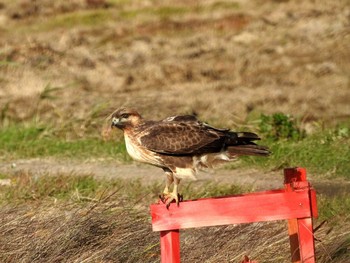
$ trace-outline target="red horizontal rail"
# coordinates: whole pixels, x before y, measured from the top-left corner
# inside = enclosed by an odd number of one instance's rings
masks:
[[[153,231],[163,231],[188,228],[233,224],[244,223],[249,223],[261,221],[267,221],[311,217],[310,201],[308,189],[298,191],[288,192],[281,190],[266,191],[259,193],[247,194],[221,198],[215,198],[194,200],[181,202],[179,207],[174,204],[170,205],[168,210],[164,204],[155,204],[151,205],[152,224]]]

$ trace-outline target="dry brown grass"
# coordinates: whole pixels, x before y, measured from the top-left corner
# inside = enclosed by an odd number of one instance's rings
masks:
[[[135,106],[148,117],[157,118],[171,114],[196,112],[204,120],[219,122],[230,127],[243,122],[252,114],[261,112],[270,113],[279,111],[302,117],[307,121],[322,120],[333,122],[350,116],[349,68],[350,52],[347,44],[349,35],[347,1],[324,1],[316,3],[309,1],[298,3],[294,1],[257,1],[239,2],[231,6],[223,2],[211,1],[195,5],[182,2],[176,5],[171,1],[154,1],[153,6],[146,6],[139,2],[130,5],[120,2],[104,7],[89,6],[86,1],[73,1],[68,4],[59,1],[53,6],[45,3],[29,12],[30,5],[25,1],[10,4],[6,1],[0,13],[4,17],[0,54],[0,84],[0,109],[3,119],[21,121],[36,118],[60,127],[73,119],[78,124],[74,129],[78,130],[82,120],[89,118],[91,108],[113,109],[124,104]],[[44,90],[47,86],[60,88],[53,91],[50,97],[42,98]],[[11,10],[21,13],[16,19],[11,15]],[[5,25],[17,30],[5,30]],[[85,132],[83,124],[80,134]]]
[[[159,233],[152,232],[148,206],[160,190],[159,184],[145,186],[138,181],[95,181],[89,176],[63,175],[39,177],[24,173],[15,178],[13,186],[0,186],[1,193],[0,198],[0,261],[8,263],[17,262],[159,262],[160,254]],[[245,254],[260,262],[289,262],[290,255],[286,221],[270,222],[181,230],[181,256],[184,262],[239,262]],[[349,258],[348,251],[350,243],[350,226],[347,218],[342,217],[322,226],[315,234],[317,259],[319,263],[346,262]],[[243,191],[241,187],[225,188],[218,186],[203,185],[192,187],[187,195],[191,197],[219,195],[216,193],[235,193]],[[320,221],[316,221],[314,225],[319,226]]]
[[[131,210],[117,202],[110,203],[106,202],[102,204],[91,204],[84,208],[75,204],[58,204],[46,203],[23,205],[13,208],[2,209],[2,214],[7,216],[2,218],[0,249],[2,262],[140,262],[146,258],[151,261],[157,258],[156,246],[152,247],[153,244],[157,245],[158,240],[156,236],[151,233],[149,225],[145,216],[140,216],[138,212]]]
[[[46,201],[35,202],[1,208],[0,231],[0,262],[159,262],[159,234],[152,232],[146,205],[142,204],[138,209],[113,198],[113,200],[106,199],[96,203],[81,204]],[[181,255],[184,262],[239,262],[245,254],[261,262],[289,262],[289,244],[286,226],[286,222],[270,222],[232,226],[227,226],[187,230],[181,231]],[[325,227],[315,234],[320,241],[316,242],[318,263],[345,262],[349,259],[346,251],[349,247],[349,231],[345,232],[340,227],[329,232],[330,227]],[[349,229],[348,223],[344,222],[343,229]]]
[[[147,118],[160,118],[176,113],[197,113],[202,120],[230,127],[245,123],[250,117],[262,112],[267,114],[279,111],[301,117],[305,122],[322,121],[333,123],[350,117],[350,88],[349,9],[347,0],[333,1],[238,1],[234,4],[214,0],[201,2],[183,1],[149,1],[91,1],[76,0],[70,1],[14,1],[5,0],[0,3],[0,115],[1,126],[12,122],[30,122],[34,120],[51,127],[61,136],[69,138],[99,133],[103,118],[117,107],[126,104],[137,107]],[[79,200],[38,199],[16,204],[8,204],[0,206],[0,262],[159,262],[159,234],[151,232],[148,211],[148,200],[135,207],[135,200],[121,198],[117,196]],[[261,262],[288,262],[289,251],[285,223],[277,222],[182,231],[182,257],[185,262],[239,262],[244,253]],[[318,262],[348,262],[350,222],[345,221],[331,230],[331,224],[320,229],[316,235],[322,241],[317,243]]]

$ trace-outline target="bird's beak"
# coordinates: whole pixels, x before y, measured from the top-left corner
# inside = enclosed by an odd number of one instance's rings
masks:
[[[118,129],[121,125],[121,120],[119,118],[113,117],[111,125],[111,128],[116,127],[118,127]]]

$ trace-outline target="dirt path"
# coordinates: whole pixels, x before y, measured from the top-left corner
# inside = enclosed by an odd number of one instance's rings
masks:
[[[82,163],[74,160],[32,159],[22,159],[16,161],[0,163],[0,173],[6,174],[15,175],[21,172],[27,172],[36,176],[64,174],[85,175],[91,175],[97,178],[111,178],[134,179],[139,179],[144,183],[149,183],[160,182],[164,180],[164,176],[162,170],[157,168],[141,164],[124,164],[101,161],[90,161]],[[220,169],[213,171],[200,173],[197,182],[215,181],[217,183],[227,184],[250,185],[257,190],[264,190],[283,187],[283,171],[272,171],[266,172],[255,169],[236,169],[234,170]],[[350,193],[350,182],[339,179],[332,180],[315,178],[312,174],[309,174],[309,179],[314,187],[321,193],[331,195],[342,193]]]

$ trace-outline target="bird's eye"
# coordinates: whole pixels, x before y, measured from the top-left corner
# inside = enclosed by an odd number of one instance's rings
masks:
[[[123,118],[128,118],[129,116],[129,114],[125,113],[120,116]]]

